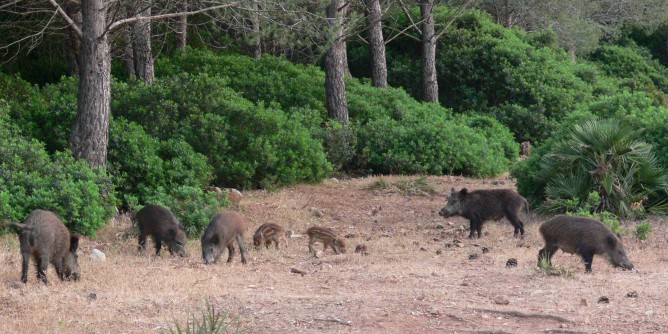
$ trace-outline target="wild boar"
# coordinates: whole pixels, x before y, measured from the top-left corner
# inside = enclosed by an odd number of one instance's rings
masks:
[[[470,231],[469,238],[473,238],[476,231],[479,239],[482,234],[482,226],[485,221],[490,220],[499,220],[506,217],[514,227],[514,237],[524,236],[525,232],[524,228],[524,224],[520,218],[520,213],[528,214],[529,210],[528,202],[524,197],[509,189],[497,189],[468,191],[465,187],[458,192],[452,187],[450,197],[448,198],[446,206],[441,209],[439,215],[445,218],[453,216],[461,216],[470,220]]]
[[[314,226],[309,228],[306,233],[309,237],[309,242],[308,246],[311,253],[315,254],[316,252],[313,247],[314,243],[319,242],[323,243],[323,251],[326,251],[328,247],[332,248],[336,254],[342,253],[346,253],[346,245],[344,239],[340,237],[332,230],[328,228]]]
[[[165,242],[171,255],[177,254],[182,257],[186,256],[186,251],[185,246],[187,241],[184,229],[172,212],[168,209],[159,205],[147,205],[137,212],[134,218],[139,228],[139,245],[138,249],[141,251],[145,250],[146,238],[149,234],[153,238],[156,250],[156,255],[160,255],[162,242]]]
[[[559,215],[542,224],[539,230],[545,242],[545,247],[539,251],[538,260],[545,259],[550,263],[551,258],[558,249],[568,253],[580,255],[584,259],[586,272],[591,272],[592,261],[595,254],[604,255],[608,257],[611,264],[615,267],[620,267],[628,270],[633,269],[633,265],[627,255],[620,238],[601,222],[590,218]]]
[[[279,225],[272,223],[266,223],[258,227],[254,234],[253,238],[253,242],[256,249],[259,249],[263,244],[267,248],[269,248],[272,242],[275,244],[276,249],[279,249],[279,243],[280,239],[285,239],[286,232],[284,228]]]
[[[236,211],[229,210],[225,212],[217,214],[211,221],[201,238],[202,256],[205,264],[216,263],[226,247],[228,250],[228,256],[227,263],[231,262],[235,251],[234,244],[235,238],[241,254],[241,263],[247,264],[247,252],[244,241],[244,235],[247,228],[247,224],[244,218]]]
[[[26,283],[30,256],[34,258],[37,270],[37,278],[48,284],[46,272],[50,262],[55,268],[56,272],[61,280],[72,280],[77,281],[80,277],[77,252],[79,241],[79,236],[70,233],[59,217],[54,212],[37,209],[31,212],[23,223],[13,223],[20,231],[19,237],[22,260],[22,267],[21,282]]]

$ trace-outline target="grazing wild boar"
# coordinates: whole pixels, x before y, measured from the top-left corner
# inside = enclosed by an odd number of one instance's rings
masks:
[[[18,223],[11,224],[21,230],[19,235],[22,260],[21,282],[26,283],[30,256],[35,259],[37,271],[37,278],[42,280],[45,284],[49,283],[46,274],[50,262],[55,268],[56,272],[61,280],[72,280],[76,281],[80,279],[77,252],[80,237],[71,234],[56,214],[52,212],[38,209],[31,212],[22,224]]]
[[[162,242],[165,242],[171,255],[177,254],[182,257],[186,256],[186,251],[185,246],[187,241],[183,226],[179,222],[172,212],[167,208],[157,205],[147,205],[140,210],[135,214],[134,218],[139,228],[139,245],[138,250],[143,251],[146,247],[146,238],[149,234],[153,238],[156,250],[156,255],[160,255]]]
[[[528,215],[529,209],[528,202],[524,197],[509,189],[498,189],[480,190],[468,191],[466,187],[457,192],[453,187],[449,198],[448,198],[446,206],[441,209],[439,214],[445,218],[453,216],[461,216],[470,220],[470,231],[469,238],[473,238],[476,231],[479,239],[481,236],[483,223],[488,220],[499,220],[506,217],[514,227],[514,237],[524,236],[525,232],[524,228],[524,224],[519,217],[521,212]]]
[[[545,242],[545,247],[539,251],[539,255],[538,259],[540,264],[541,259],[546,258],[549,263],[555,252],[559,249],[565,252],[573,254],[579,254],[583,259],[585,263],[586,272],[591,272],[592,261],[595,254],[606,255],[609,259],[611,264],[616,267],[621,267],[625,269],[633,269],[633,265],[627,255],[620,238],[601,222],[597,220],[589,218],[560,215],[555,217],[541,225],[539,230]]]
[[[346,253],[346,247],[344,239],[340,237],[332,230],[328,228],[314,226],[309,228],[306,233],[309,237],[309,242],[308,246],[311,253],[315,254],[316,252],[313,246],[314,243],[319,242],[323,243],[323,253],[330,245],[336,254],[342,253]]]
[[[276,249],[279,249],[279,239],[285,239],[286,232],[285,232],[284,228],[279,225],[272,223],[266,223],[258,227],[254,234],[253,238],[253,242],[256,249],[260,249],[261,245],[265,245],[268,249],[273,241],[275,245]]]
[[[235,251],[234,244],[235,239],[238,244],[241,256],[241,263],[247,264],[247,251],[244,242],[244,236],[247,226],[245,219],[236,211],[229,210],[225,212],[217,214],[211,221],[201,238],[202,256],[205,264],[216,263],[226,247],[228,250],[228,256],[227,263],[231,262]]]

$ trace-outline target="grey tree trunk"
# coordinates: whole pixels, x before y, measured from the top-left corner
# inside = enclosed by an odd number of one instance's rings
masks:
[[[253,55],[255,59],[261,58],[262,54],[262,45],[260,21],[259,8],[258,1],[254,0],[251,0],[252,12],[250,13],[252,22],[252,35]]]
[[[183,50],[187,43],[187,29],[188,23],[187,16],[183,15],[178,17],[176,27],[176,32],[175,48],[178,50]],[[187,0],[180,0],[177,5],[179,6],[178,10],[181,12],[186,12],[188,7]]]
[[[78,75],[79,71],[79,57],[81,46],[81,42],[79,37],[75,30],[70,26],[68,29],[67,43],[68,49],[66,54],[68,66],[68,75]],[[76,1],[69,0],[65,4],[64,9],[67,15],[79,26],[81,26],[82,16],[80,4]]]
[[[151,84],[154,79],[154,64],[151,51],[151,24],[150,20],[145,19],[141,19],[132,25],[133,33],[133,41],[134,55],[135,71],[138,78],[147,84]],[[147,17],[151,15],[151,0],[142,0],[137,2],[136,15],[143,17]]]
[[[348,109],[344,78],[346,68],[345,63],[345,47],[343,29],[343,20],[347,8],[345,0],[333,0],[327,8],[327,22],[329,29],[335,32],[332,44],[325,57],[325,68],[326,74],[325,83],[327,106],[329,116],[334,119],[344,122],[348,122]]]
[[[427,102],[438,102],[438,86],[436,68],[436,38],[435,33],[434,20],[432,11],[434,0],[422,0],[420,4],[422,36],[422,73],[423,95],[423,100]]]
[[[366,5],[368,13],[368,18],[369,30],[368,34],[372,66],[371,70],[372,80],[372,85],[376,87],[387,88],[387,70],[384,39],[382,30],[381,9],[379,0],[366,0]]]
[[[134,52],[132,40],[132,32],[129,24],[127,27],[123,27],[121,32],[123,39],[124,44],[123,51],[123,59],[125,67],[125,71],[128,77],[128,78],[132,78],[136,76],[134,57]]]
[[[110,78],[111,66],[110,51],[106,33],[107,9],[105,0],[82,0],[82,31],[78,97],[78,105],[77,116],[72,131],[69,144],[75,158],[85,159],[91,167],[98,168],[105,167],[107,160],[108,130],[110,111]]]

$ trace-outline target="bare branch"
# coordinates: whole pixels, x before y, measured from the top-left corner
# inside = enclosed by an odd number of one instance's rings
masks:
[[[63,19],[65,19],[70,26],[77,34],[81,39],[83,36],[81,29],[65,12],[56,2],[55,0],[49,0],[49,1],[56,9]]]
[[[210,7],[194,11],[184,12],[165,14],[150,16],[137,16],[125,19],[120,20],[113,23],[109,26],[107,30],[110,31],[116,29],[124,24],[131,23],[141,20],[152,20],[169,18],[182,16],[187,15],[192,15],[218,9],[233,7],[237,6],[240,3],[236,2]],[[55,1],[51,0],[49,1]]]

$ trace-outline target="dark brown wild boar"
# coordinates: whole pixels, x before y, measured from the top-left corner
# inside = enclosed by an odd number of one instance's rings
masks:
[[[520,213],[528,214],[529,210],[528,203],[524,197],[509,189],[498,189],[480,190],[468,191],[466,187],[457,192],[453,187],[450,195],[445,206],[440,210],[439,214],[445,218],[453,216],[461,216],[470,220],[470,231],[469,238],[473,238],[476,231],[479,239],[481,236],[482,226],[485,221],[490,220],[499,220],[506,217],[514,227],[514,237],[524,236],[525,232],[524,228],[524,224],[520,219]]]
[[[560,215],[555,217],[541,225],[539,230],[545,242],[545,247],[539,251],[539,263],[544,258],[550,263],[551,258],[558,249],[568,253],[581,255],[585,263],[586,272],[591,272],[592,261],[595,254],[606,255],[613,266],[628,269],[633,269],[633,265],[628,257],[621,241],[608,227],[601,222],[597,220],[589,218]]]
[[[272,223],[266,223],[258,227],[254,234],[253,238],[253,242],[256,249],[259,249],[263,244],[267,248],[269,248],[272,242],[275,244],[276,249],[279,249],[279,243],[280,239],[285,239],[285,232],[284,228],[279,225]]]
[[[339,236],[332,230],[328,228],[315,226],[310,228],[305,232],[309,237],[309,242],[308,246],[311,253],[315,254],[316,252],[313,246],[314,243],[319,242],[323,243],[323,252],[327,250],[328,246],[332,248],[336,254],[342,253],[346,253],[346,245],[344,239]]]
[[[61,280],[79,280],[80,276],[79,271],[77,252],[79,240],[78,235],[72,235],[56,214],[52,212],[38,209],[31,212],[22,224],[16,223],[11,224],[20,229],[20,246],[22,257],[22,267],[21,282],[26,283],[30,256],[35,259],[37,271],[37,278],[42,280],[45,284],[49,283],[46,274],[49,262],[53,265],[58,275]]]
[[[156,250],[156,255],[160,254],[162,242],[165,242],[171,255],[175,253],[182,257],[186,256],[185,246],[187,239],[183,227],[171,211],[164,207],[157,205],[147,205],[137,212],[134,218],[139,228],[139,245],[138,250],[143,251],[146,247],[146,238],[149,234],[153,238]]]
[[[247,226],[245,219],[236,211],[229,210],[225,212],[217,214],[211,221],[201,238],[201,242],[202,254],[205,264],[216,263],[226,247],[228,250],[228,256],[227,263],[231,262],[235,251],[234,244],[235,238],[238,244],[241,256],[241,263],[247,264],[247,252],[244,241],[244,236]]]

